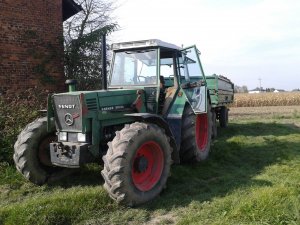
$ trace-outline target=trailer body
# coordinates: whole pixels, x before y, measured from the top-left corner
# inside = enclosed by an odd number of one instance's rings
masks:
[[[214,108],[218,107],[227,106],[232,103],[233,103],[234,97],[234,84],[227,78],[223,76],[214,74],[210,76],[206,76],[207,85],[209,92],[210,97],[212,106]]]

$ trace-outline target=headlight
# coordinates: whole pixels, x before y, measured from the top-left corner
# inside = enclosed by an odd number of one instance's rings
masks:
[[[80,133],[78,133],[77,136],[78,142],[86,142],[86,134]]]
[[[62,141],[67,141],[67,132],[59,132],[59,140]]]

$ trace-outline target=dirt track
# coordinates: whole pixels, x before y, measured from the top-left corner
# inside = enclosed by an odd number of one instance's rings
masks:
[[[265,115],[269,117],[270,115],[272,116],[276,114],[285,115],[292,115],[296,113],[300,114],[300,106],[265,106],[261,107],[234,107],[230,108],[230,115],[233,116],[237,116],[254,115],[252,116],[258,115],[263,116]]]
[[[300,106],[265,106],[263,107],[236,107],[230,108],[229,115],[229,119],[230,121],[241,120],[250,120],[254,119],[262,122],[267,121],[271,121],[280,118],[281,123],[284,123],[294,125],[298,127],[300,127]]]

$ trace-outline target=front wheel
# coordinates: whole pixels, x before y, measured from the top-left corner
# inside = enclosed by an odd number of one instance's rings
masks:
[[[50,155],[50,149],[49,145],[51,142],[56,140],[55,129],[55,125],[53,120],[51,120],[50,128],[51,130],[49,133],[47,130],[47,119],[46,117],[40,118],[29,124],[25,128],[19,135],[17,141],[14,146],[14,153],[13,157],[17,170],[22,173],[25,178],[35,184],[41,185],[47,182],[59,179],[71,173],[73,171],[70,169],[56,167],[51,164]]]
[[[120,131],[116,131],[116,137],[108,144],[109,148],[107,153],[103,158],[104,164],[104,168],[101,172],[105,182],[104,187],[112,198],[119,203],[131,206],[142,204],[156,197],[162,190],[165,186],[169,175],[171,162],[171,156],[172,148],[170,147],[169,140],[163,129],[153,124],[141,123],[137,122],[126,126]]]

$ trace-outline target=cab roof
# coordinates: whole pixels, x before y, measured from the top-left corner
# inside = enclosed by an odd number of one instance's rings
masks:
[[[125,42],[115,43],[111,45],[111,49],[114,50],[136,49],[146,47],[162,47],[177,50],[181,50],[183,49],[173,44],[162,41],[158,39],[150,39],[148,40],[133,41]]]

